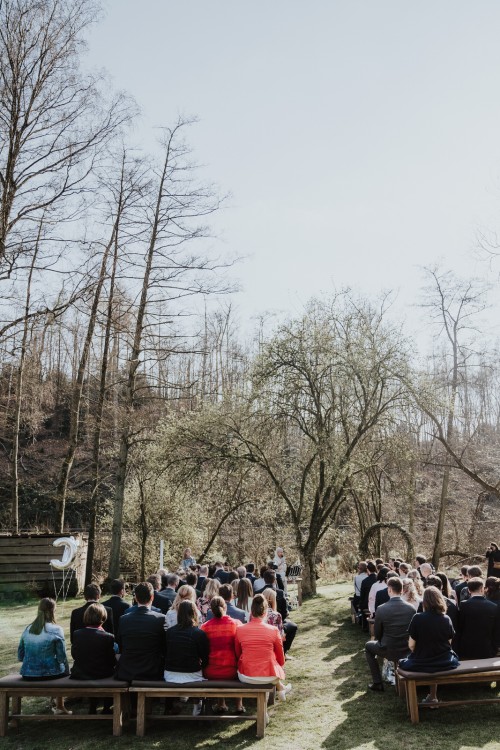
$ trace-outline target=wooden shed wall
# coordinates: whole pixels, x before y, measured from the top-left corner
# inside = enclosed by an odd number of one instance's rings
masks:
[[[49,563],[51,559],[60,559],[64,548],[52,546],[54,540],[71,534],[25,534],[17,536],[7,535],[0,536],[0,594],[7,594],[17,591],[25,592],[30,591],[34,592],[49,591],[54,595],[54,580],[59,591],[63,580],[63,572],[53,570]],[[72,595],[82,590],[84,585],[88,534],[74,533],[73,536],[80,541],[74,567],[75,571],[76,587],[72,586]]]

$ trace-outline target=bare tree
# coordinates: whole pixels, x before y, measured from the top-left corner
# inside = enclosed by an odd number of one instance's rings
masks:
[[[215,287],[215,280],[209,272],[215,270],[218,264],[205,255],[197,255],[191,248],[195,241],[206,236],[207,228],[199,223],[202,218],[214,212],[221,203],[211,187],[199,185],[194,180],[195,167],[189,162],[189,150],[182,138],[187,121],[180,119],[175,126],[164,131],[163,146],[163,161],[158,171],[153,171],[152,190],[149,201],[145,202],[137,229],[137,246],[129,251],[129,276],[136,272],[137,288],[137,304],[134,310],[135,324],[128,358],[124,394],[125,422],[121,430],[115,493],[109,572],[111,578],[119,576],[125,490],[130,449],[136,441],[141,439],[145,425],[141,421],[141,396],[144,391],[139,378],[141,361],[143,366],[149,355],[145,342],[151,329],[161,326],[165,329],[165,341],[170,342],[172,316],[176,314],[175,302],[193,295],[207,293]]]

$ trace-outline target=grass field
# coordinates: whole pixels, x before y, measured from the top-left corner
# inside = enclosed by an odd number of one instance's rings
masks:
[[[264,739],[256,740],[254,723],[188,723],[177,722],[151,724],[145,738],[135,738],[133,724],[126,728],[122,738],[113,738],[108,722],[27,722],[0,742],[0,747],[18,750],[109,750],[110,746],[122,750],[152,750],[158,748],[173,750],[223,748],[227,750],[322,750],[422,750],[433,747],[437,750],[500,750],[500,706],[454,707],[435,711],[421,710],[421,724],[412,727],[407,717],[405,704],[389,686],[383,694],[373,694],[366,691],[369,675],[363,653],[364,638],[362,633],[349,622],[347,597],[351,588],[347,583],[321,588],[319,597],[306,603],[294,617],[300,627],[293,649],[295,660],[287,662],[287,679],[293,683],[293,692],[285,704],[281,704],[271,711],[271,720]],[[18,670],[16,652],[19,636],[24,626],[33,620],[35,604],[3,606],[0,610],[0,671],[2,675]],[[59,622],[66,628],[73,603],[67,603],[63,614],[59,608]],[[47,701],[37,703],[40,711],[47,711]]]

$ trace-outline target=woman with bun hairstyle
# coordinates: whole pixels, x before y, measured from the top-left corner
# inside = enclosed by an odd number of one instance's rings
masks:
[[[262,594],[256,594],[252,601],[250,622],[238,628],[235,637],[236,654],[238,658],[238,677],[241,682],[256,684],[271,683],[276,685],[279,699],[284,701],[292,686],[289,684],[285,686],[283,682],[285,678],[284,666],[285,662],[282,640],[277,627],[267,624],[268,603]]]
[[[208,663],[203,672],[205,678],[212,680],[237,680],[237,659],[235,647],[235,633],[242,626],[240,622],[228,616],[226,602],[221,596],[213,596],[210,602],[210,606],[213,617],[202,625],[201,629],[209,639],[209,652]],[[213,713],[226,713],[228,708],[223,698],[212,706]],[[237,699],[236,713],[241,714],[245,713],[242,703],[242,698]]]

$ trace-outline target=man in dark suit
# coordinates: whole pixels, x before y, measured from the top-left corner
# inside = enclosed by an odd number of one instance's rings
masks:
[[[121,655],[115,675],[116,679],[129,681],[136,680],[163,680],[165,653],[165,616],[160,612],[155,612],[151,610],[154,594],[153,586],[148,581],[137,585],[134,592],[137,604],[131,611],[121,617],[119,625],[119,634],[121,645]]]
[[[158,574],[153,574],[147,578],[147,582],[151,584],[154,590],[153,607],[157,609],[164,614],[172,607],[172,603],[168,597],[164,595],[160,592],[161,582],[161,578]]]
[[[366,642],[365,647],[365,654],[372,677],[372,683],[367,687],[375,691],[383,691],[383,684],[379,665],[376,656],[384,657],[389,652],[403,657],[408,651],[408,627],[415,613],[413,606],[401,599],[402,583],[400,577],[390,577],[387,582],[388,593],[390,598],[388,602],[378,607],[375,614],[374,632],[376,640]]]
[[[113,613],[113,624],[115,637],[118,634],[118,624],[121,617],[129,607],[129,604],[123,600],[125,593],[125,582],[121,579],[116,579],[111,581],[109,588],[111,594],[110,598],[103,602],[103,606],[110,608]]]
[[[495,656],[500,645],[500,607],[495,603],[486,599],[484,595],[484,584],[481,578],[469,578],[467,585],[470,593],[470,598],[461,602],[458,617],[458,633],[456,641],[456,648],[460,660],[489,658]]]
[[[225,584],[229,582],[229,572],[223,569],[225,568],[220,561],[215,563],[215,571],[213,577],[214,579],[218,579],[221,584]]]
[[[179,577],[175,574],[169,574],[166,578],[166,584],[165,588],[158,592],[158,597],[166,598],[170,601],[170,605],[172,605],[174,601],[176,596],[176,592],[178,585],[180,581]]]
[[[368,600],[371,587],[377,581],[377,575],[376,573],[377,569],[373,561],[367,561],[367,576],[361,583],[360,589],[359,610],[362,614],[366,611],[368,611]],[[368,625],[364,614],[362,620],[363,629],[368,631]]]
[[[84,597],[86,601],[85,605],[75,609],[71,612],[70,625],[70,641],[73,642],[73,633],[77,630],[85,627],[83,617],[86,610],[92,603],[98,603],[101,595],[101,589],[99,585],[95,584],[88,584],[84,590]],[[113,612],[110,607],[105,607],[107,618],[103,625],[104,630],[114,636],[114,627]]]
[[[245,566],[247,571],[246,576],[250,581],[252,585],[252,586],[256,579],[256,576],[254,575],[255,571],[255,564],[253,563],[249,563]]]

